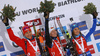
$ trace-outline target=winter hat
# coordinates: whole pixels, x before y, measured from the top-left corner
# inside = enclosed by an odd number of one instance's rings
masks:
[[[74,28],[79,28],[77,23],[73,23],[70,25],[71,31],[72,32]]]
[[[56,28],[52,27],[49,29],[49,33],[51,33],[52,30],[56,30],[54,29]]]
[[[31,30],[29,26],[23,26],[22,29],[24,35],[27,31],[31,31]]]

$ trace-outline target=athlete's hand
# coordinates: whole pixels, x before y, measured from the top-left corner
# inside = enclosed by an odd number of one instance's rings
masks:
[[[44,12],[44,16],[46,20],[47,19],[49,18],[49,12]]]
[[[92,14],[93,18],[97,18],[98,14],[96,11]]]
[[[4,26],[8,26],[9,25],[9,21],[7,17],[2,17],[2,22],[6,25]]]

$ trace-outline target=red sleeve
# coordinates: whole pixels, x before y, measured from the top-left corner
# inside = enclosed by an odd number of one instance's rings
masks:
[[[8,34],[10,39],[14,42],[19,46],[23,47],[25,44],[24,40],[23,40],[20,38],[14,35],[14,34],[11,28],[7,29]]]

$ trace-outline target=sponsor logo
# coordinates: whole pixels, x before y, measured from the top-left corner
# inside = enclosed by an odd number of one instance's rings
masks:
[[[98,30],[93,33],[94,37],[95,40],[100,39],[100,30]]]
[[[34,21],[35,26],[42,25],[40,18],[32,20],[29,21],[25,21],[24,24],[25,25],[31,27],[33,26],[33,21]]]
[[[79,22],[78,24],[80,31],[82,31],[88,29],[85,21],[81,21],[83,22]]]
[[[61,15],[57,15],[49,18],[49,21],[53,20],[57,17],[61,18],[60,19],[65,17],[65,14],[59,14]]]
[[[96,38],[96,36],[100,36],[100,33],[94,35]]]
[[[58,2],[58,7],[67,5],[79,2],[83,1],[85,0],[66,0],[64,1]]]
[[[25,15],[34,13],[38,12],[39,8],[40,7],[36,7],[34,8],[24,9],[24,10],[16,12],[17,16]],[[62,1],[55,3],[55,7],[59,7],[71,4],[75,4],[74,3],[85,1],[83,0],[64,0],[66,1]]]
[[[17,51],[19,52],[10,53],[10,56],[25,56],[25,55],[24,51]]]
[[[61,32],[60,28],[57,28],[59,36],[61,40],[62,46],[65,47],[67,43],[64,37],[63,36],[62,32]],[[66,35],[66,26],[63,26],[63,28],[65,32]]]
[[[100,51],[100,43],[96,43],[98,51],[99,53]]]
[[[57,28],[57,30],[59,34],[60,37],[64,35],[62,33],[60,29],[61,28]],[[67,30],[66,26],[63,26],[63,28],[66,34],[66,28]]]
[[[93,45],[89,45],[88,47],[91,53],[92,54],[96,53],[95,52]]]
[[[5,51],[4,47],[3,42],[0,42],[0,52]]]

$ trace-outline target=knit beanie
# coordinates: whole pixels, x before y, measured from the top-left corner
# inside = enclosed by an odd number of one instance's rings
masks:
[[[23,26],[22,28],[23,34],[23,36],[26,32],[31,31],[30,27],[28,26]]]

